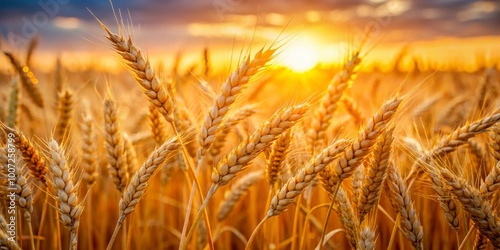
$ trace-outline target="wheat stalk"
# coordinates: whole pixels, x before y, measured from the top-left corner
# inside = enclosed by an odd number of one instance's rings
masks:
[[[362,62],[358,52],[353,54],[349,61],[345,63],[342,71],[336,74],[330,83],[327,90],[324,95],[322,100],[313,117],[308,134],[311,145],[317,145],[326,138],[326,132],[333,114],[337,107],[337,103],[342,97],[345,90],[349,88],[355,76],[357,66]]]
[[[119,125],[116,104],[113,100],[107,99],[104,103],[104,118],[105,122],[104,126],[105,134],[105,143],[108,162],[108,171],[119,192],[123,192],[128,183],[127,160],[125,153],[123,140]]]
[[[359,202],[357,205],[360,221],[363,221],[365,215],[378,203],[383,183],[386,177],[386,170],[389,164],[389,160],[391,152],[393,137],[393,128],[388,128],[379,139],[372,154],[368,167],[366,169],[359,198]]]
[[[58,113],[58,120],[55,133],[55,139],[59,141],[66,141],[68,125],[72,117],[73,103],[73,93],[68,89],[61,93],[60,94],[59,99],[58,104],[59,102]]]
[[[446,169],[442,169],[440,172],[441,176],[447,185],[452,194],[459,200],[465,210],[473,221],[475,226],[483,235],[487,237],[496,248],[500,248],[500,222],[499,218],[495,216],[489,203],[482,198],[479,190],[472,187],[464,180],[456,176]]]
[[[337,157],[347,147],[349,142],[345,140],[339,140],[327,147],[315,158],[310,161],[305,167],[300,169],[294,176],[290,177],[287,181],[276,193],[271,202],[270,207],[266,216],[270,217],[278,215],[286,211],[287,206],[293,202],[305,189],[305,188],[311,184],[316,175],[320,172]]]
[[[280,136],[274,143],[271,150],[268,160],[266,170],[266,175],[269,183],[272,188],[276,182],[281,171],[285,164],[285,160],[289,151],[289,147],[291,142],[291,132],[289,131]]]
[[[3,51],[4,53],[9,59],[11,63],[17,72],[20,78],[22,85],[27,91],[28,95],[33,102],[39,107],[44,109],[44,101],[39,88],[38,87],[38,81],[30,70],[27,66],[22,66],[19,61],[12,53]]]
[[[220,125],[241,91],[245,88],[252,76],[253,76],[271,60],[275,51],[274,49],[267,49],[262,48],[254,56],[252,60],[248,55],[234,72],[233,71],[223,84],[217,97],[215,98],[214,103],[203,120],[203,124],[201,128],[198,140],[200,147],[198,151],[198,154],[200,158],[204,157],[213,143],[216,135],[220,130]]]
[[[238,123],[244,120],[255,113],[255,105],[250,104],[244,106],[240,108],[235,112],[229,116],[227,118],[220,126],[220,132],[216,136],[215,140],[213,142],[212,146],[210,147],[207,159],[210,165],[216,157],[220,154],[225,143],[228,135],[232,127]]]
[[[498,161],[493,167],[490,171],[486,178],[481,182],[480,189],[479,189],[481,193],[483,199],[488,200],[492,200],[493,196],[498,189],[500,189],[500,161]]]
[[[6,121],[6,126],[10,127],[14,127],[18,124],[19,108],[19,103],[20,95],[19,86],[17,78],[13,78],[11,81],[8,107]]]
[[[20,152],[32,176],[46,185],[46,179],[45,174],[47,173],[48,169],[43,156],[39,151],[20,131],[15,129],[7,128],[9,132],[14,134],[14,143],[16,147]]]
[[[348,239],[352,249],[360,249],[359,242],[359,237],[360,233],[359,228],[359,221],[355,214],[353,207],[351,203],[343,189],[344,188],[339,188],[336,195],[333,208],[339,216],[340,220],[342,224],[346,230]],[[331,200],[333,197],[331,194],[330,196]]]
[[[423,236],[424,236],[422,227],[414,208],[413,203],[408,190],[397,170],[392,164],[389,164],[387,171],[388,174],[387,179],[387,184],[389,188],[389,196],[394,207],[395,211],[399,213],[401,219],[400,223],[400,227],[402,231],[405,236],[412,244],[415,249],[423,249]]]
[[[362,250],[374,250],[376,242],[375,233],[367,226],[360,228],[359,245],[359,249]]]
[[[140,49],[135,46],[130,36],[126,39],[122,35],[111,32],[100,20],[99,22],[102,27],[108,34],[107,38],[112,44],[117,53],[124,59],[130,70],[134,73],[136,82],[141,86],[143,92],[146,96],[150,103],[154,105],[169,123],[173,123],[173,110],[174,108],[172,99],[170,95],[166,90],[156,75],[154,70],[151,66],[148,59],[144,57],[144,56]]]
[[[212,183],[219,186],[225,185],[236,176],[236,174],[243,170],[247,165],[263,151],[270,146],[273,141],[277,139],[279,135],[285,132],[300,120],[306,112],[308,106],[304,104],[301,104],[276,113],[259,127],[252,135],[242,142],[222,160],[219,163],[212,173]]]
[[[159,146],[166,140],[165,127],[164,122],[165,121],[161,120],[161,115],[155,105],[151,104],[149,106],[148,118],[152,136],[157,146]]]
[[[454,151],[457,147],[467,143],[468,139],[476,135],[487,131],[488,128],[492,126],[500,120],[500,109],[495,111],[492,115],[476,121],[470,124],[467,124],[455,130],[440,141],[427,155],[427,156],[435,159],[443,156],[449,153]]]
[[[130,183],[127,187],[119,203],[119,218],[112,236],[108,244],[107,250],[110,250],[113,244],[117,234],[128,214],[132,213],[144,194],[151,179],[158,171],[163,162],[174,154],[181,146],[181,145],[177,137],[171,139],[164,142],[160,147],[153,151],[140,168],[139,168],[131,179]]]
[[[97,155],[95,140],[96,142],[96,134],[94,130],[93,118],[87,110],[83,116],[83,123],[81,124],[82,138],[82,159],[83,179],[89,187],[96,181],[97,175],[97,160],[96,153]]]
[[[491,141],[490,145],[491,149],[491,155],[494,157],[496,161],[500,161],[500,124],[497,123],[492,126],[491,125],[489,136],[490,134]]]
[[[63,150],[54,139],[49,144],[49,148],[51,155],[52,164],[51,165],[52,181],[53,187],[57,194],[56,196],[59,204],[59,212],[61,221],[64,226],[70,230],[71,234],[69,250],[70,249],[76,250],[78,242],[78,230],[80,223],[80,217],[84,208],[79,202],[77,186],[73,179],[74,179],[73,173],[71,173],[67,164],[66,163],[66,158]]]
[[[341,183],[344,179],[348,178],[365,159],[369,154],[373,146],[376,142],[380,134],[384,132],[389,122],[394,116],[403,98],[394,97],[386,102],[369,120],[365,128],[361,130],[357,138],[350,146],[346,148],[342,155],[338,159],[333,162],[331,166],[327,166],[320,174],[322,181],[328,183],[327,185],[333,187]]]
[[[144,193],[151,177],[156,173],[160,165],[168,158],[173,155],[180,146],[179,142],[177,138],[174,138],[164,142],[161,146],[151,153],[151,154],[148,158],[143,164],[136,172],[132,178],[131,181],[123,195],[120,201],[120,219],[124,221],[125,215],[126,216],[132,212]]]
[[[434,170],[428,169],[426,171],[431,181],[431,185],[434,190],[438,196],[438,200],[440,204],[440,206],[443,211],[445,215],[446,220],[453,230],[458,231],[459,229],[459,221],[457,207],[455,201],[451,197],[451,195],[444,185],[442,181]]]

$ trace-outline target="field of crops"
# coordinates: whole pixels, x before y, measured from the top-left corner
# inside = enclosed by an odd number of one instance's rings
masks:
[[[270,40],[263,45],[248,43],[227,53],[227,64],[214,60],[209,46],[198,51],[199,59],[189,67],[179,67],[180,56],[167,65],[149,59],[152,54],[140,47],[140,37],[122,24],[116,29],[95,19],[103,28],[95,35],[120,66],[113,70],[90,66],[75,68],[68,57],[45,61],[51,70],[38,70],[32,58],[44,60],[37,49],[38,37],[33,37],[25,48],[14,50],[2,43],[0,82],[1,149],[0,154],[0,249],[364,249],[500,249],[500,120],[498,62],[493,59],[478,60],[472,65],[456,61],[453,65],[436,64],[410,55],[409,48],[405,47],[387,57],[383,66],[370,60],[371,48],[377,44],[377,29],[371,29],[360,39],[352,39],[333,64],[319,64],[292,46],[294,38]]]

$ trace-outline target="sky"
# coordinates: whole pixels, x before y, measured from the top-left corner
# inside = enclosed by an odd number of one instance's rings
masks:
[[[123,21],[139,42],[151,52],[173,54],[179,51],[189,51],[193,48],[200,49],[206,46],[211,48],[226,47],[236,42],[246,43],[250,41],[272,41],[279,38],[294,37],[305,37],[316,45],[321,44],[325,46],[352,41],[365,34],[369,27],[373,27],[374,41],[380,44],[402,44],[453,38],[463,39],[500,36],[500,1],[444,0],[271,0],[124,0],[114,0],[113,5],[119,19]],[[93,14],[113,30],[117,30],[116,20],[110,2],[106,0],[37,0],[33,1],[21,0],[0,0],[0,32],[2,40],[2,48],[21,52],[26,46],[28,40],[38,33],[40,37],[39,50],[45,53],[86,53],[99,52],[110,48],[104,42],[104,34]]]

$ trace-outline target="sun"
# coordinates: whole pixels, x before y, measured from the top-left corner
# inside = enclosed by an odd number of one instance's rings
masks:
[[[311,70],[314,67],[319,63],[319,54],[317,50],[317,46],[310,41],[303,39],[292,42],[294,43],[284,51],[283,59],[280,64],[296,72],[301,73]]]

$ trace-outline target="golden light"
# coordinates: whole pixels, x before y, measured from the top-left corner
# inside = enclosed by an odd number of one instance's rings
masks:
[[[285,49],[283,59],[280,64],[296,72],[300,73],[308,71],[314,67],[319,63],[319,57],[318,48],[315,44],[310,41],[303,39],[299,39],[301,40],[294,41],[293,44]]]

